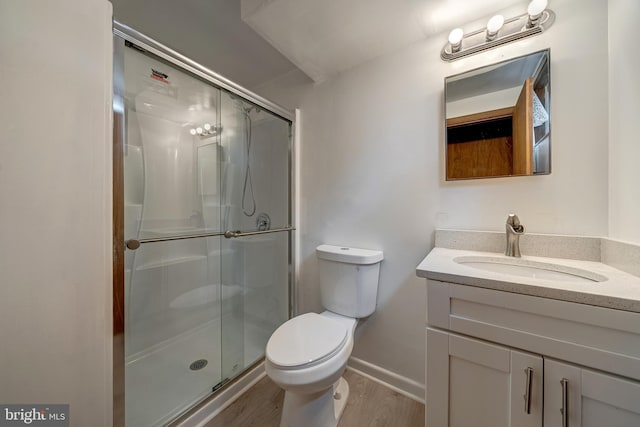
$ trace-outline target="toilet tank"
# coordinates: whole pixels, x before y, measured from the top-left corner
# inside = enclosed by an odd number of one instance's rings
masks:
[[[328,310],[349,317],[360,318],[368,316],[375,311],[378,289],[380,263],[383,259],[383,252],[378,250],[372,250],[330,245],[321,245],[316,248],[316,255],[319,260],[319,270],[321,297],[322,305]]]

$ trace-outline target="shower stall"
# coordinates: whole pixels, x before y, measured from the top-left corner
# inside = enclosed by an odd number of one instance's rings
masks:
[[[263,358],[266,343],[272,332],[292,315],[292,118],[290,113],[127,27],[114,24],[114,201],[116,262],[114,288],[114,383],[116,418],[128,426],[155,426],[169,423]]]

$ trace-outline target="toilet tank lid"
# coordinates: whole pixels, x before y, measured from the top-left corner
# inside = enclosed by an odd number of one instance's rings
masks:
[[[327,244],[316,247],[316,253],[318,258],[326,260],[354,264],[372,264],[377,263],[383,260],[383,252],[378,250],[362,249],[343,246],[325,245]]]

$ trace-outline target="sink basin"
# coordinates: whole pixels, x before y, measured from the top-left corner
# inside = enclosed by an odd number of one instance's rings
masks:
[[[535,261],[518,258],[510,258],[479,256],[464,256],[453,259],[458,264],[486,271],[535,279],[539,279],[555,281],[576,282],[591,283],[607,281],[607,277],[582,269],[555,264]]]

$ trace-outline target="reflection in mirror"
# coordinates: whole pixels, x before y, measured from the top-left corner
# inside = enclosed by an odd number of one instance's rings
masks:
[[[450,180],[507,176],[549,174],[551,170],[550,157],[550,86],[549,49],[523,56],[449,77],[445,78],[446,146],[446,179]]]

